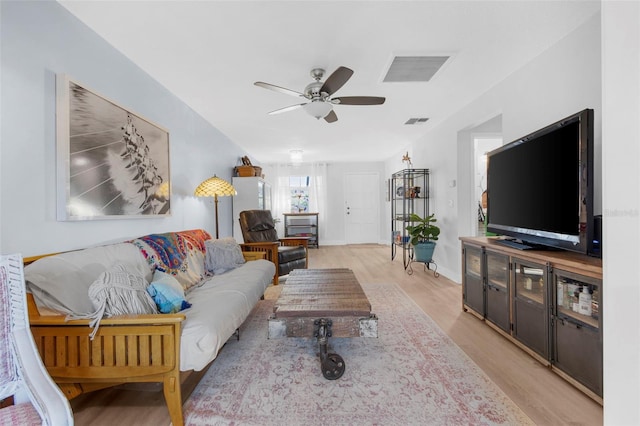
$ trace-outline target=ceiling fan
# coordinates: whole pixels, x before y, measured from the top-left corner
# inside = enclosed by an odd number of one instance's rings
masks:
[[[315,81],[307,85],[303,93],[260,81],[253,83],[257,86],[278,92],[298,97],[306,98],[308,102],[289,106],[269,112],[269,114],[277,114],[302,108],[308,113],[317,119],[324,118],[328,123],[332,123],[338,120],[337,116],[333,110],[333,105],[379,105],[385,102],[385,97],[361,96],[330,97],[337,91],[348,81],[353,74],[353,70],[342,66],[337,69],[328,77],[324,83],[320,80],[324,77],[325,70],[320,68],[315,68],[311,70],[311,76]]]

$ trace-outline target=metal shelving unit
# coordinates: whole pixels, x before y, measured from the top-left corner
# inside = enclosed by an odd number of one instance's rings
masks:
[[[409,242],[409,235],[405,227],[411,222],[407,219],[413,213],[417,214],[423,217],[429,215],[429,169],[405,169],[392,174],[390,187],[392,243],[391,246],[391,258],[393,261],[400,250],[402,253],[404,269],[409,267],[413,257],[413,249]]]
[[[284,213],[284,221],[285,237],[309,237],[308,246],[318,248],[319,246],[319,224],[318,217],[319,213]]]

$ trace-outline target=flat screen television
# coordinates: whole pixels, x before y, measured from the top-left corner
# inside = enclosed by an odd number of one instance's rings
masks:
[[[487,185],[487,230],[510,238],[503,239],[503,243],[524,249],[541,246],[592,254],[593,236],[593,109],[586,109],[494,150],[488,154]]]

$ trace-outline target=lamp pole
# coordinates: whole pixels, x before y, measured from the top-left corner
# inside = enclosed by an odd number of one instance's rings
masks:
[[[219,239],[219,229],[218,222],[219,224],[218,217],[218,195],[216,194],[214,194],[215,212],[215,225],[216,239]]]

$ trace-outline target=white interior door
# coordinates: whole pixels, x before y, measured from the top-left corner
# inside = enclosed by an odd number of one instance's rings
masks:
[[[363,173],[347,173],[345,177],[345,210],[346,240],[347,244],[378,243],[380,226],[379,217],[379,174],[374,172],[365,172]]]

